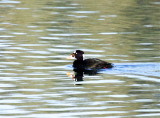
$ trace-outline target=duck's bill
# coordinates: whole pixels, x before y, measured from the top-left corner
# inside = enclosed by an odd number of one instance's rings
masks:
[[[75,59],[75,56],[74,58],[72,54],[68,57],[66,58],[69,59]]]

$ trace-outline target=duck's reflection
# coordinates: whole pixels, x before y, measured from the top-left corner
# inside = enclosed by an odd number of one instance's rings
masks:
[[[89,75],[96,75],[98,72],[98,70],[94,69],[96,70],[92,70],[78,69],[73,69],[74,73],[71,74],[71,73],[66,74],[71,77],[72,77],[73,80],[78,81],[83,81],[84,74]]]

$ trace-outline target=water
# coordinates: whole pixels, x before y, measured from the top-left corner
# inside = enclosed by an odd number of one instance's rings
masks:
[[[0,3],[0,75],[0,116],[4,118],[46,118],[50,117],[59,118],[68,118],[93,117],[100,118],[104,117],[111,118],[121,118],[125,117],[132,118],[137,117],[160,118],[160,65],[159,61],[160,57],[159,25],[159,10],[160,2],[155,0],[128,0],[122,1],[114,0],[110,1],[106,0],[101,1],[79,0],[48,0],[42,1],[36,0],[32,1],[18,0],[1,0]],[[88,58],[94,57],[114,63],[115,67],[112,69],[103,69],[96,73],[92,74],[87,73],[83,74],[83,81],[74,81],[74,73],[71,66],[73,61],[65,58],[76,49],[81,49],[85,51],[85,57]]]

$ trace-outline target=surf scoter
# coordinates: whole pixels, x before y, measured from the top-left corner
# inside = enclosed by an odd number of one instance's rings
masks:
[[[113,66],[113,64],[96,58],[83,59],[83,54],[85,53],[81,50],[76,50],[75,52],[70,55],[75,58],[77,59],[73,62],[73,68],[76,69],[101,69],[112,68]]]

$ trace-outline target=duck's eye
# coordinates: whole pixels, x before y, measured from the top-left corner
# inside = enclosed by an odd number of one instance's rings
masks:
[[[75,53],[72,53],[71,56],[74,57],[75,57]]]

